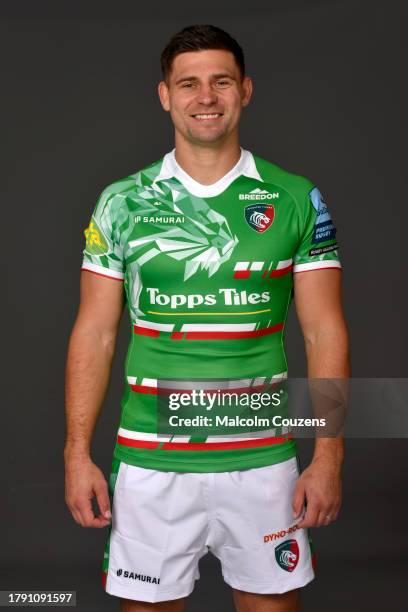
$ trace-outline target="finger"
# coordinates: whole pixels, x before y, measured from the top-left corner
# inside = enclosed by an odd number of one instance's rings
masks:
[[[338,517],[339,511],[339,507],[337,506],[335,506],[327,512],[326,515],[329,515],[330,519],[330,523],[332,523],[336,521]]]
[[[77,524],[81,525],[81,519],[79,514],[72,506],[70,509],[72,515],[74,519]]]
[[[321,510],[318,515],[317,521],[316,523],[316,527],[320,527],[329,525],[331,521],[331,516],[328,512],[327,510]]]
[[[335,519],[337,515],[336,514],[335,508],[334,506],[330,506],[320,510],[318,521],[318,526],[327,526],[332,523]]]
[[[317,516],[315,527],[322,527],[326,524],[326,520],[328,525],[330,521],[330,515],[324,510],[320,510],[320,511]],[[326,518],[329,517],[328,519]]]
[[[106,480],[103,480],[101,483],[94,487],[96,497],[98,506],[100,511],[100,518],[104,518],[110,520],[111,516],[110,501],[108,491],[108,486]]]
[[[100,516],[95,516],[92,510],[92,516],[87,512],[80,512],[80,523],[82,527],[95,528],[100,528],[105,527],[110,524],[110,519],[106,519]]]
[[[106,519],[98,516],[99,517],[94,517],[94,518],[91,525],[87,525],[90,527],[95,528],[102,528],[107,526],[111,523],[110,519]]]
[[[81,522],[82,527],[89,527],[93,526],[94,521],[96,517],[95,517],[92,506],[91,498],[86,498],[81,500],[77,505],[77,510],[80,516]]]
[[[77,502],[75,501],[70,500],[66,499],[66,503],[69,510],[76,523],[80,525],[82,524],[82,519],[79,512]]]
[[[77,524],[83,527],[104,527],[110,524],[110,520],[102,517],[95,517],[92,507],[91,500],[86,500],[70,504],[69,508],[73,517]]]
[[[298,528],[308,528],[316,526],[318,518],[319,510],[317,506],[315,505],[308,504],[305,516],[304,516],[303,520],[298,523]]]
[[[305,500],[305,490],[302,482],[298,480],[295,487],[292,504],[293,513],[293,517],[296,518],[300,517],[302,511],[304,506]]]

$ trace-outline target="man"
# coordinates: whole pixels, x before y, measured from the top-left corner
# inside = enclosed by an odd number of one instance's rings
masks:
[[[171,434],[160,431],[159,399],[179,392],[236,390],[243,394],[270,387],[288,375],[281,337],[292,292],[305,341],[309,378],[346,378],[348,374],[347,334],[341,307],[340,268],[334,226],[317,187],[307,179],[284,170],[240,147],[238,128],[242,110],[253,94],[241,47],[225,32],[213,26],[190,26],[173,37],[162,54],[163,81],[157,87],[161,103],[175,127],[175,149],[141,171],[111,184],[100,195],[86,233],[79,313],[69,343],[66,385],[67,440],[65,450],[66,474],[66,501],[76,521],[84,527],[109,527],[103,569],[105,591],[121,598],[121,609],[126,612],[153,610],[181,611],[198,575],[198,560],[210,549],[220,560],[225,581],[232,587],[237,612],[294,612],[299,610],[299,589],[314,578],[307,528],[331,524],[337,517],[341,496],[342,439],[317,438],[312,462],[299,477],[294,441],[284,429],[209,433]],[[90,457],[91,438],[107,388],[117,333],[126,294],[132,324],[120,423],[109,485]],[[94,517],[90,500],[95,496],[101,513]]]

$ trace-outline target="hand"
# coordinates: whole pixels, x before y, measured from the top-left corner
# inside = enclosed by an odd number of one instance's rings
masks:
[[[76,456],[65,459],[65,501],[75,520],[79,524],[84,527],[106,527],[111,521],[110,502],[108,490],[108,485],[102,472],[92,461],[88,456]],[[92,507],[91,501],[95,494],[100,512],[99,516],[95,516]]]
[[[329,461],[319,460],[314,460],[302,473],[299,477],[295,487],[293,502],[293,512],[297,519],[300,515],[307,499],[306,514],[298,524],[298,528],[304,528],[326,526],[336,520],[340,509],[341,501],[341,476],[339,466]]]

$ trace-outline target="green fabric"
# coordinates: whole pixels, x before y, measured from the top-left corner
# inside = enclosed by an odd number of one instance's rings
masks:
[[[108,488],[110,501],[111,513],[113,508],[113,500],[115,487],[118,473],[121,462],[122,461],[114,456],[112,460],[111,471],[108,483]],[[107,573],[109,565],[110,539],[112,528],[112,521],[108,526],[108,531],[107,538],[105,546],[103,562],[102,567],[103,572]]]
[[[261,158],[253,156],[261,180],[241,174],[219,195],[204,198],[193,195],[175,176],[154,182],[162,167],[162,159],[139,172],[111,184],[101,194],[93,212],[84,255],[84,265],[91,264],[94,271],[123,277],[131,325],[121,406],[120,427],[132,432],[158,433],[156,395],[131,386],[128,376],[143,388],[145,380],[179,380],[181,389],[183,381],[251,380],[261,377],[271,381],[272,377],[287,372],[287,362],[283,343],[284,327],[293,292],[293,270],[278,273],[289,259],[294,266],[322,267],[322,262],[340,266],[334,230],[327,208],[314,184],[306,178],[289,172]],[[287,441],[280,444],[224,450],[164,450],[161,444],[155,448],[137,448],[119,443],[115,447],[115,457],[132,464],[155,469],[175,471],[228,471],[262,466],[285,460],[295,454],[294,443]],[[227,330],[230,324],[248,326],[261,334],[246,337],[200,338],[189,339],[183,326],[191,324],[216,324]],[[143,326],[146,321],[154,325],[170,325],[171,329],[161,329],[156,337],[145,333]],[[245,266],[250,274],[245,278],[236,274],[236,264]],[[254,228],[259,218],[269,225],[266,230]],[[272,224],[264,218],[273,213]],[[143,331],[136,334],[134,325]]]

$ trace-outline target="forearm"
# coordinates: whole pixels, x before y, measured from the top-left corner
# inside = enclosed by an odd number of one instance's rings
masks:
[[[344,419],[347,393],[347,380],[350,375],[350,366],[347,331],[342,325],[337,325],[335,330],[322,332],[314,339],[306,343],[306,348],[308,367],[308,379],[338,379],[335,383],[335,391],[339,396],[335,401],[337,405],[333,419],[342,423]],[[334,469],[341,469],[344,453],[344,441],[341,435],[329,437],[316,437],[313,458],[313,462],[318,462]],[[323,387],[326,383],[317,381],[317,385]],[[325,395],[323,388],[319,394],[319,398]]]
[[[307,359],[308,378],[332,378],[347,379],[350,375],[350,367],[348,337],[347,330],[344,323],[336,322],[336,329],[319,331],[316,335],[305,339],[305,344]]]
[[[64,452],[65,458],[75,455],[82,456],[89,456],[92,437],[108,387],[115,342],[113,338],[105,338],[92,329],[77,323],[72,332],[69,344],[66,368],[65,391],[66,439]]]

